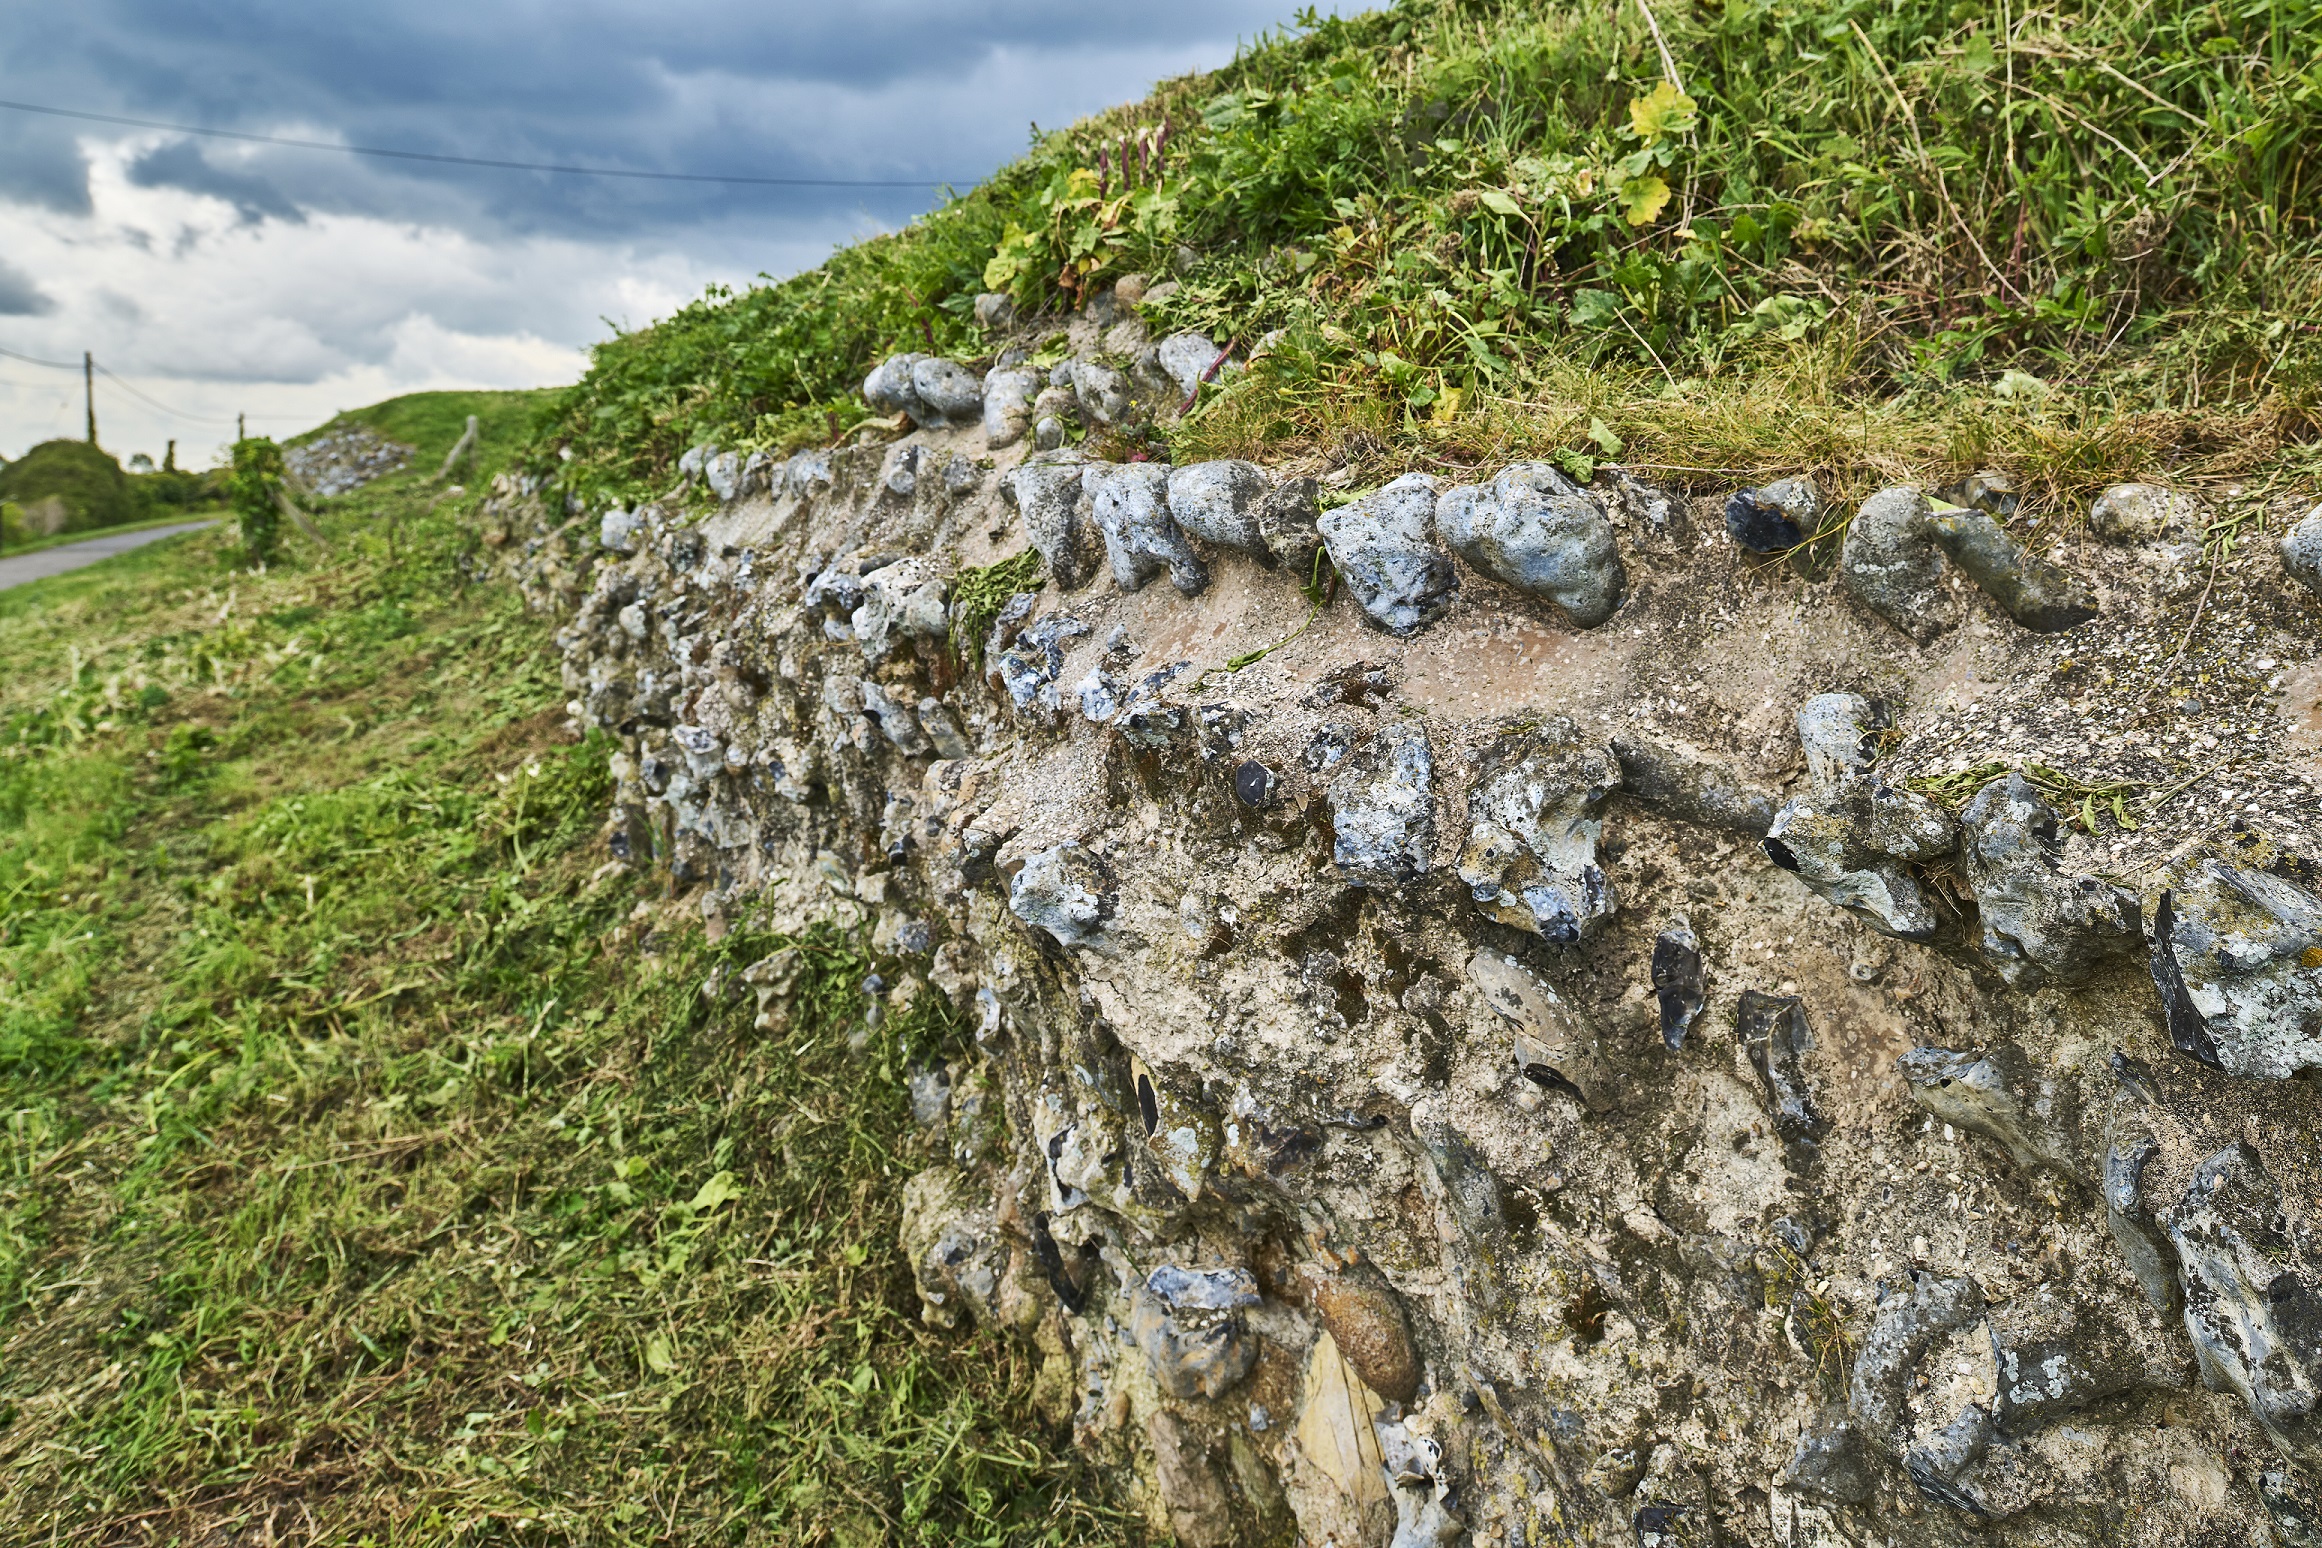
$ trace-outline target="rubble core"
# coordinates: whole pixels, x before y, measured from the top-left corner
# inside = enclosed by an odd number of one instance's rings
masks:
[[[495,484],[483,531],[536,606],[557,611],[572,718],[617,737],[614,855],[663,869],[714,918],[860,928],[881,954],[880,1003],[940,993],[977,1029],[974,1048],[907,1077],[937,1164],[904,1190],[904,1245],[930,1324],[1018,1339],[1038,1366],[1042,1409],[1181,1544],[2117,1544],[2306,1540],[2322,1458],[2322,1159],[2312,1146],[2322,1052],[2322,674],[2307,539],[2187,553],[2188,497],[2143,485],[2108,491],[2091,533],[2026,540],[2003,478],[1978,473],[1955,505],[1890,488],[1855,511],[1832,564],[1767,562],[1835,526],[1810,482],[1677,494],[1610,467],[1583,488],[1541,463],[1322,494],[1322,465],[1110,463],[1065,433],[1165,419],[1231,363],[1205,338],[1150,345],[1113,298],[1068,323],[1070,358],[1048,371],[896,356],[864,388],[896,425],[788,459],[698,447],[676,488],[631,509],[585,510],[519,476]],[[736,978],[774,1029],[796,962],[775,957]],[[994,599],[993,567],[1031,549],[1047,578]],[[1296,588],[1336,573],[1328,606]]]

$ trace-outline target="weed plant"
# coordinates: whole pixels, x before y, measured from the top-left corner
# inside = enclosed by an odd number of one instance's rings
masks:
[[[1029,1415],[1030,1373],[1014,1348],[925,1331],[895,1237],[902,1180],[926,1162],[903,1087],[908,1065],[959,1052],[962,1028],[938,994],[867,1028],[868,944],[829,926],[792,939],[738,930],[714,942],[647,877],[607,863],[605,747],[566,734],[548,632],[501,583],[476,583],[460,510],[412,470],[327,506],[328,553],[293,531],[260,573],[221,529],[174,539],[97,568],[0,595],[0,644],[15,667],[0,697],[0,1542],[1035,1543],[1118,1538]],[[760,1032],[739,969],[787,945],[804,963],[782,1032]],[[463,415],[419,440],[420,466],[440,460]],[[509,449],[505,434],[484,441],[485,475]]]

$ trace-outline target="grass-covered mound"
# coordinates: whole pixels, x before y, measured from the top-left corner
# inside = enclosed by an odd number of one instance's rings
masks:
[[[19,508],[8,535],[42,536],[114,526],[147,516],[147,504],[117,460],[97,446],[84,441],[59,439],[40,443],[0,469],[0,499]]]
[[[554,394],[538,390],[480,391],[448,390],[408,394],[335,416],[331,421],[285,441],[286,450],[343,428],[362,428],[415,449],[413,472],[433,475],[463,435],[469,415],[478,417],[483,442],[505,446],[517,440]],[[473,465],[455,472],[455,478],[471,477],[477,469]]]
[[[2322,4],[2088,0],[2044,9],[1948,0],[1575,6],[1524,0],[1406,0],[1362,17],[1301,22],[1218,73],[1165,83],[1150,99],[1043,137],[1027,156],[903,232],[842,251],[810,274],[741,292],[715,291],[658,325],[611,340],[540,431],[539,466],[568,449],[573,487],[618,494],[657,484],[689,443],[783,446],[827,438],[861,417],[854,390],[874,359],[896,348],[982,353],[972,297],[1005,288],[1028,310],[1065,308],[1121,273],[1182,274],[1184,286],[1151,314],[1271,355],[1183,433],[1186,451],[1312,450],[1377,471],[1548,450],[1624,456],[1703,480],[1811,466],[1840,482],[1997,459],[2052,494],[2159,463],[2229,472],[2265,464],[2315,429],[2322,308],[2314,191],[2322,143]]]

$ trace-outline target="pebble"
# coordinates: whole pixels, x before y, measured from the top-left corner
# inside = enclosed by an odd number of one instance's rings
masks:
[[[1740,490],[1729,498],[1723,512],[1728,535],[1741,547],[1753,553],[1776,553],[1791,550],[1808,541],[1819,527],[1823,502],[1818,488],[1809,478],[1780,479],[1761,488]]]
[[[1165,464],[1146,462],[1122,464],[1089,464],[1083,481],[1091,499],[1092,513],[1106,551],[1114,583],[1124,592],[1134,592],[1165,572],[1181,595],[1196,595],[1208,585],[1207,568],[1187,544],[1170,515],[1168,496],[1172,472]]]
[[[1103,545],[1083,494],[1085,465],[1076,452],[1043,452],[1001,477],[1002,495],[1021,515],[1029,542],[1042,556],[1051,577],[1062,590],[1075,590],[1093,580]]]
[[[1848,526],[1841,553],[1839,572],[1842,586],[1866,606],[1918,643],[1926,644],[1951,623],[1950,604],[1942,589],[1942,560],[1932,541],[1933,509],[1923,494],[1915,488],[1898,487],[1883,490],[1866,499]]]
[[[1432,542],[1438,486],[1432,476],[1407,473],[1381,489],[1319,517],[1317,526],[1337,571],[1373,623],[1391,633],[1407,637],[1443,615],[1457,596],[1457,579],[1451,557]]]
[[[1626,576],[1609,519],[1600,505],[1550,464],[1534,462],[1511,465],[1486,485],[1457,487],[1442,493],[1435,508],[1436,527],[1453,551],[1481,572],[1529,594],[1546,597],[1563,609],[1577,628],[1594,628],[1613,615],[1625,594]]]

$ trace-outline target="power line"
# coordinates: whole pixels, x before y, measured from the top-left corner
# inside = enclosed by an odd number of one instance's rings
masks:
[[[160,403],[99,363],[95,370],[109,379],[113,384],[148,406],[168,416],[201,424],[222,425],[230,421],[184,412]],[[283,416],[258,416],[263,417],[287,417]]]
[[[420,162],[474,167],[654,181],[793,187],[865,188],[926,188],[972,184],[975,180],[928,179],[898,180],[810,178],[668,172],[565,164],[540,163],[363,146],[209,128],[0,99],[0,108],[55,117],[292,148]]]
[[[0,347],[0,355],[23,362],[53,369],[76,371],[83,369],[79,363],[64,363],[51,361],[5,349]]]

